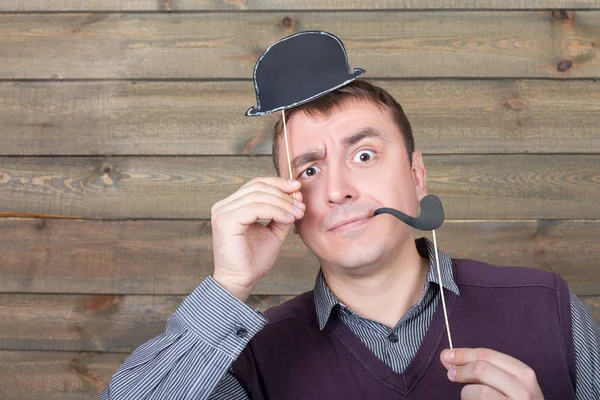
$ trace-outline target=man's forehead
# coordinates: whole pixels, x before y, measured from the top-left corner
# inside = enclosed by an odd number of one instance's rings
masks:
[[[382,114],[386,111],[384,106],[379,105],[370,100],[362,99],[347,99],[325,109],[312,108],[308,107],[300,110],[292,115],[287,123],[289,125],[324,125],[339,121],[344,121],[348,119],[357,120],[365,119],[365,121],[380,118]]]
[[[343,146],[347,146],[357,142],[367,137],[376,138],[383,142],[387,142],[390,135],[395,132],[395,125],[391,113],[385,106],[381,106],[369,100],[353,99],[341,103],[340,107],[335,106],[326,113],[313,110],[309,112],[303,109],[299,110],[292,115],[287,122],[287,132],[290,150],[290,158],[293,160],[306,153],[312,153],[312,157],[304,157],[304,160],[317,158],[317,153],[321,153],[323,159],[326,155],[326,142],[330,140]],[[278,157],[280,165],[287,165],[286,144],[282,133],[278,145]],[[301,159],[295,164],[300,164]],[[387,126],[386,121],[391,125]]]
[[[331,140],[343,144],[347,141],[349,137],[356,135],[359,132],[368,132],[369,134],[363,136],[377,136],[384,139],[389,129],[385,124],[380,111],[375,105],[371,108],[351,109],[349,108],[326,115],[311,115],[301,112],[293,115],[287,125],[289,139],[300,151],[300,148],[312,147],[318,143],[322,143]]]

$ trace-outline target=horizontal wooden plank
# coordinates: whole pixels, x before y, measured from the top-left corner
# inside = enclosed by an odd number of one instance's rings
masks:
[[[108,13],[64,14],[0,14],[0,52],[3,62],[0,79],[72,79],[155,78],[160,79],[183,78],[251,78],[254,65],[260,55],[270,44],[294,32],[304,30],[325,30],[336,34],[345,42],[351,66],[365,68],[369,78],[380,77],[412,78],[417,77],[540,77],[563,78],[600,76],[600,46],[597,39],[600,34],[600,11],[553,11],[534,11],[396,12],[392,11],[338,12],[180,13],[116,14]]]
[[[71,400],[98,399],[99,394],[106,389],[112,376],[129,354],[121,353],[80,353],[68,352],[0,351],[0,397],[4,400]]]
[[[51,214],[106,219],[144,218],[159,219],[209,219],[212,205],[230,194],[255,176],[273,176],[271,157],[222,157],[204,156],[199,157],[0,157],[0,211],[7,213]],[[600,205],[596,200],[600,194],[600,157],[596,155],[533,155],[432,155],[424,157],[427,168],[428,188],[442,199],[448,219],[595,219],[599,216]]]
[[[0,292],[78,293],[139,294],[189,294],[203,278],[212,273],[213,267],[211,230],[209,221],[83,221],[12,219],[0,219],[0,242],[5,241],[0,252],[0,262],[3,272],[3,278],[0,282]],[[299,294],[302,287],[312,287],[319,264],[294,234],[286,243],[278,259],[278,264],[258,286],[255,293],[266,294]]]
[[[254,89],[251,82],[167,82],[129,81],[85,82],[0,82],[0,129],[3,139],[0,155],[207,155],[271,154],[272,128],[276,117],[248,118],[243,114],[255,101]],[[600,153],[600,82],[572,80],[530,80],[442,81],[435,80],[399,81],[374,81],[398,99],[410,119],[418,148],[427,154],[486,153]]]
[[[73,295],[43,295],[5,294],[0,296],[0,350],[90,351],[107,352],[131,352],[140,345],[164,332],[166,328],[166,321],[183,300],[181,296],[115,296],[95,295],[91,296]],[[253,296],[248,303],[253,308],[258,306],[262,311],[290,299],[293,296]],[[600,325],[600,295],[580,298]]]
[[[0,292],[43,293],[127,294],[187,295],[213,270],[211,227],[208,221],[83,221],[20,219],[0,218],[0,262],[3,278],[0,282]],[[437,232],[439,248],[453,257],[477,259],[498,265],[529,266],[553,271],[563,277],[577,295],[600,295],[600,274],[596,268],[600,249],[600,221],[456,221],[448,220]],[[303,244],[297,235],[290,234],[273,269],[257,286],[254,294],[293,295],[312,289],[318,268],[318,261]]]
[[[165,331],[167,319],[183,301],[184,296],[153,296],[75,295],[44,295],[0,294],[0,350],[49,350],[74,351],[131,352],[141,344]],[[249,306],[263,311],[292,298],[292,296],[274,296],[254,295],[246,302]]]
[[[600,7],[596,0],[512,0],[508,1],[486,0],[379,0],[375,2],[366,0],[305,0],[297,2],[292,2],[285,0],[257,0],[253,1],[211,0],[66,0],[57,1],[47,0],[26,1],[17,0],[4,0],[0,5],[0,12],[92,11],[215,11],[219,10],[228,11],[267,11],[290,10],[360,10],[403,9],[541,9],[596,9]]]

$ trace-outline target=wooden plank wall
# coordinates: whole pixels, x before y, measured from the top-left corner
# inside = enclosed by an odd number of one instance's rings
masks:
[[[365,67],[368,78],[388,89],[403,105],[414,127],[418,148],[424,151],[430,190],[442,197],[448,220],[439,231],[440,245],[453,256],[476,258],[495,263],[538,267],[560,273],[600,322],[600,82],[600,0],[386,0],[304,1],[264,0],[3,0],[0,6],[0,222],[0,399],[95,399],[106,386],[110,377],[133,348],[164,331],[166,318],[203,277],[212,273],[210,207],[253,176],[274,174],[269,155],[272,118],[247,118],[242,115],[255,101],[250,79],[256,58],[270,43],[299,30],[319,29],[334,32],[346,43],[352,67]],[[261,283],[249,303],[264,310],[312,287],[317,263],[296,237],[290,237],[273,272]]]

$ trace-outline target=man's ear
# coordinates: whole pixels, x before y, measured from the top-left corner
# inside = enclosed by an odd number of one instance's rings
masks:
[[[412,166],[411,170],[417,196],[419,201],[427,195],[426,174],[426,170],[423,162],[422,155],[421,151],[414,151],[412,157]]]

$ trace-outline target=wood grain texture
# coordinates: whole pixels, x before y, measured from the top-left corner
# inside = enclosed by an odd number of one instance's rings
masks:
[[[596,0],[513,0],[507,1],[485,0],[379,0],[375,2],[366,0],[306,0],[295,2],[284,0],[258,0],[254,1],[242,0],[86,0],[62,0],[58,1],[46,0],[29,1],[15,0],[4,0],[0,5],[0,12],[11,12],[34,11],[38,12],[55,11],[163,11],[171,12],[182,11],[267,11],[290,10],[355,10],[400,9],[538,9],[565,9],[595,9],[600,7]]]
[[[0,52],[3,58],[0,79],[75,79],[151,78],[162,79],[191,78],[251,78],[254,65],[259,56],[270,44],[297,31],[312,30],[327,30],[339,36],[347,48],[351,66],[366,68],[368,78],[461,77],[540,77],[563,78],[600,76],[600,11],[551,12],[541,11],[392,12],[339,12],[183,13],[114,14],[108,13],[74,14],[0,14]]]
[[[590,313],[592,317],[600,327],[600,296],[587,296],[580,299]]]
[[[0,219],[1,235],[7,244],[0,253],[4,279],[0,283],[0,292],[49,292],[123,294],[129,293],[144,294],[189,294],[213,269],[211,228],[209,221],[125,221],[121,222],[99,221],[78,221],[42,220]],[[319,265],[297,237],[287,241],[278,258],[278,264],[257,286],[255,293],[264,294],[299,294],[299,288],[312,286]]]
[[[66,352],[0,351],[0,399],[5,400],[65,400],[98,399],[99,394],[106,389],[112,376],[129,354],[117,353],[84,353]]]
[[[142,344],[164,332],[166,328],[166,321],[183,300],[183,296],[110,296],[98,295],[86,296],[76,295],[2,294],[0,298],[0,350],[124,352],[129,353]],[[248,303],[250,307],[264,310],[288,300],[294,296],[253,296]],[[600,296],[587,296],[580,298],[597,322],[600,323]]]
[[[149,296],[81,295],[0,294],[0,350],[42,350],[77,351],[130,352],[143,343],[165,331],[167,319],[183,301],[184,296]],[[254,295],[246,303],[254,309],[265,310],[292,298],[292,296],[276,296]]]
[[[210,155],[271,154],[272,128],[276,117],[247,118],[243,113],[256,102],[252,82],[169,82],[127,81],[85,82],[0,82],[0,130],[3,134],[3,144],[0,148],[0,155]],[[600,82],[592,81],[566,80],[412,81],[374,81],[397,99],[410,119],[418,149],[427,154],[487,153],[600,153]]]
[[[52,214],[88,218],[111,219],[149,218],[154,219],[209,219],[212,204],[228,196],[249,180],[258,176],[270,176],[274,174],[270,157],[222,157],[204,156],[200,157],[0,157],[0,210],[5,213]],[[427,170],[428,191],[441,197],[448,219],[596,219],[600,213],[600,205],[596,200],[600,195],[600,158],[596,155],[432,155],[423,157]]]
[[[0,262],[3,278],[0,282],[0,292],[14,293],[150,294],[161,295],[187,295],[208,275],[212,273],[212,244],[210,224],[206,221],[83,221],[19,219],[0,218]],[[498,265],[511,265],[533,267],[554,271],[567,281],[577,295],[600,295],[600,277],[597,268],[600,245],[600,221],[448,221],[437,231],[439,248],[453,257],[475,259]],[[274,268],[257,286],[254,294],[295,295],[312,289],[319,263],[296,235],[290,234]]]

